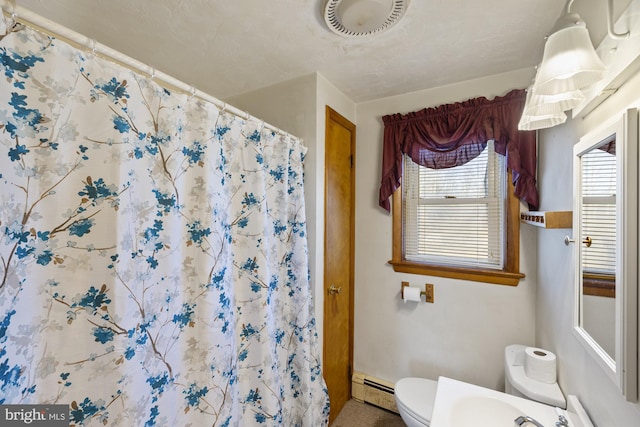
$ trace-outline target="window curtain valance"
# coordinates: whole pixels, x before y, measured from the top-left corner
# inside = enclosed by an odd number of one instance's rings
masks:
[[[417,164],[434,169],[447,168],[462,165],[478,156],[485,148],[488,140],[494,139],[496,152],[506,156],[508,166],[512,171],[515,194],[518,198],[528,203],[531,209],[536,209],[538,205],[538,194],[536,186],[536,137],[534,131],[519,131],[517,127],[524,106],[526,94],[524,90],[516,89],[501,97],[497,97],[491,100],[482,97],[456,103],[443,105],[405,114],[398,113],[381,117],[384,124],[384,137],[381,185],[379,195],[379,205],[390,212],[390,197],[400,185],[402,174],[402,157],[405,153]]]

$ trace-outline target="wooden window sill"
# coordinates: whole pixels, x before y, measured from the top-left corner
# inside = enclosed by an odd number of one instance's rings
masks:
[[[590,273],[584,273],[583,278],[583,294],[586,295],[615,298],[616,294],[615,285],[615,276],[588,274]]]
[[[477,268],[469,268],[455,267],[440,265],[427,265],[413,262],[389,260],[389,262],[393,267],[395,272],[399,272],[417,274],[457,279],[488,283],[501,285],[518,286],[519,281],[526,276],[521,273],[515,273],[502,270],[497,270]]]

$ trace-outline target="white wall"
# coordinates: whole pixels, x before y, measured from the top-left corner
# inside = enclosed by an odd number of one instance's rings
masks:
[[[572,234],[570,230],[538,230],[538,290],[536,302],[536,345],[555,351],[558,361],[558,381],[564,393],[577,395],[596,425],[600,427],[618,426],[623,427],[640,425],[640,404],[629,403],[624,400],[614,384],[604,373],[571,333],[572,325],[574,288],[572,248],[564,246],[563,239],[565,234]],[[566,124],[539,132],[539,183],[541,210],[571,210],[573,194],[572,179],[572,148],[580,137],[608,119],[621,114],[624,108],[631,106],[640,106],[640,74],[638,74],[597,109],[583,119],[568,120]]]
[[[387,262],[392,256],[392,217],[377,205],[380,178],[383,129],[381,117],[386,114],[411,112],[425,108],[484,96],[488,98],[504,95],[512,89],[526,87],[532,78],[532,69],[513,72],[438,88],[363,103],[357,105],[356,203],[355,346],[354,369],[392,382],[409,375],[435,379],[442,375],[492,388],[502,389],[504,384],[504,347],[510,344],[534,345],[536,274],[536,231],[524,224],[521,229],[520,269],[526,276],[517,287],[513,287],[400,273],[395,273]],[[400,298],[401,281],[421,286],[427,282],[435,284],[435,303],[403,303]]]

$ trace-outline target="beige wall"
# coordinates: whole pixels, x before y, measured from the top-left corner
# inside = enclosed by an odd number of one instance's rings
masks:
[[[502,389],[504,382],[503,363],[505,346],[514,343],[539,346],[554,351],[558,357],[558,379],[564,393],[577,395],[598,427],[640,425],[640,405],[626,402],[608,377],[603,374],[571,332],[573,293],[572,255],[563,240],[570,230],[541,229],[526,225],[521,226],[521,271],[527,275],[517,288],[397,273],[387,263],[391,256],[391,217],[377,206],[382,140],[381,116],[398,112],[402,113],[481,96],[501,96],[511,89],[525,87],[530,82],[532,69],[514,72],[355,105],[321,75],[315,74],[227,100],[231,104],[303,138],[309,149],[306,162],[306,191],[312,285],[316,287],[316,310],[320,338],[322,334],[322,284],[324,185],[324,108],[327,103],[357,125],[356,178],[355,370],[392,382],[407,376],[419,376],[434,379],[441,375],[496,389]],[[572,147],[579,137],[625,107],[640,104],[640,76],[636,76],[618,93],[587,117],[539,133],[539,185],[542,210],[572,210]],[[427,281],[435,284],[435,303],[401,303],[400,281],[421,285]]]
[[[534,345],[536,273],[536,233],[531,228],[523,227],[521,238],[521,270],[527,277],[516,287],[504,286],[400,273],[395,273],[387,261],[391,258],[392,217],[377,205],[380,176],[383,128],[381,117],[386,114],[403,113],[482,96],[490,98],[505,95],[510,89],[526,87],[531,78],[530,69],[364,103],[357,105],[356,256],[355,334],[354,369],[393,382],[403,377],[416,376],[436,379],[442,375],[488,387],[502,389],[504,384],[503,365],[505,345],[516,344]],[[403,280],[420,287],[426,282],[435,284],[435,303],[402,303],[399,291]]]
[[[493,388],[503,388],[503,352],[505,346],[514,343],[534,345],[534,314],[536,262],[535,230],[523,228],[521,243],[521,270],[527,276],[518,287],[492,285],[395,273],[387,263],[391,255],[391,218],[377,204],[382,138],[382,115],[398,112],[406,112],[480,96],[491,97],[501,95],[516,87],[524,87],[531,78],[531,69],[441,88],[413,93],[356,105],[347,99],[321,75],[315,74],[225,100],[231,104],[302,138],[309,149],[305,166],[306,178],[305,182],[312,282],[316,289],[316,313],[321,337],[323,317],[322,267],[323,263],[324,137],[325,108],[327,104],[357,125],[356,172],[356,211],[355,340],[354,369],[393,382],[405,376],[419,376],[434,378],[443,375]],[[435,284],[435,304],[403,304],[400,299],[400,283],[405,280],[417,286],[428,281]]]

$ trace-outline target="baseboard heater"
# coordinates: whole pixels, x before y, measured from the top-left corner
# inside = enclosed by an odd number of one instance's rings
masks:
[[[373,405],[393,412],[398,413],[394,395],[394,384],[359,372],[354,372],[352,376],[352,396],[355,400]]]

